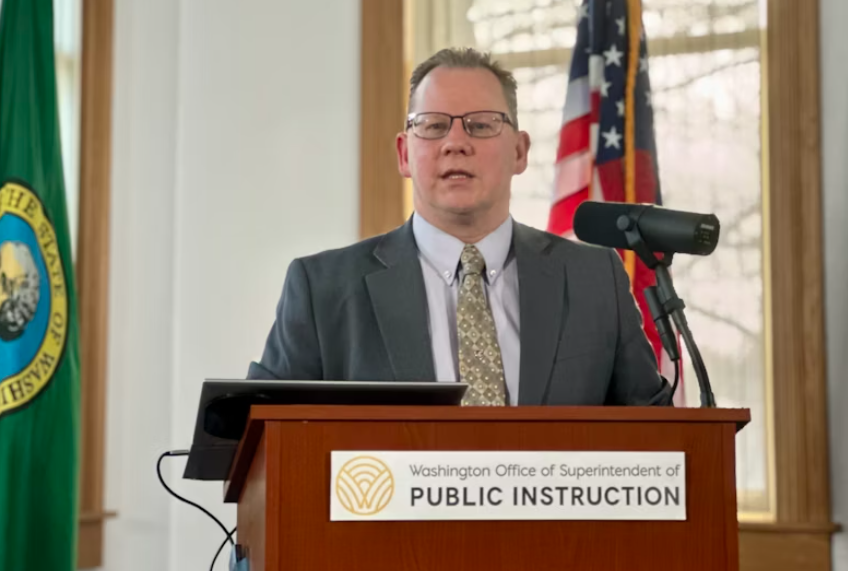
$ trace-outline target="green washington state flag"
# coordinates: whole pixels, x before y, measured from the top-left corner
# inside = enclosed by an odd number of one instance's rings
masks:
[[[55,72],[52,0],[2,0],[0,11],[0,571],[72,571],[76,566],[79,406],[79,361],[77,312],[61,156]]]

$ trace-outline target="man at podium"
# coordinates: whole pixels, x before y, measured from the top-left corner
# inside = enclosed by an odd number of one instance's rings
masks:
[[[406,126],[395,140],[400,174],[413,180],[414,214],[402,227],[347,247],[294,260],[289,268],[277,312],[260,361],[249,365],[249,379],[404,381],[466,382],[469,386],[463,404],[481,406],[530,405],[670,405],[670,386],[660,375],[620,258],[613,250],[579,244],[516,222],[509,214],[511,179],[526,169],[530,142],[528,134],[518,129],[515,79],[488,56],[469,49],[441,50],[412,72]]]

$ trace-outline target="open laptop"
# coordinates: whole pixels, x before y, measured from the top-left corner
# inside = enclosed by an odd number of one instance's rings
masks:
[[[238,442],[245,430],[250,407],[255,404],[282,405],[387,405],[444,406],[459,405],[467,387],[465,383],[394,381],[371,382],[355,381],[297,381],[208,379],[202,386],[191,449],[183,477],[188,479],[211,480],[222,480],[226,479]]]

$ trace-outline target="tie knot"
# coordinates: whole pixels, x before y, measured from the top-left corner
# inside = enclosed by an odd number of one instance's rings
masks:
[[[474,245],[467,244],[463,250],[460,259],[463,271],[466,275],[470,274],[475,275],[481,275],[485,266],[485,261],[482,255]]]

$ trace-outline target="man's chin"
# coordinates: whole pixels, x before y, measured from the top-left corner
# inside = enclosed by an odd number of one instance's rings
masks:
[[[447,213],[455,216],[468,217],[478,214],[485,210],[485,207],[479,203],[453,203],[449,204],[443,205],[442,210]]]
[[[488,202],[480,192],[457,191],[443,194],[438,201],[440,207],[446,211],[457,214],[472,214],[478,211],[486,209]]]
[[[430,196],[431,200],[423,201],[417,205],[436,216],[444,216],[456,219],[460,222],[464,219],[471,220],[492,210],[497,205],[490,196],[480,192],[455,192],[435,193],[435,196]]]

